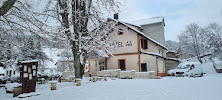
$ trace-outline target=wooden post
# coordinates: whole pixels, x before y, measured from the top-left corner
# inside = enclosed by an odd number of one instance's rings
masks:
[[[77,82],[76,86],[81,86],[81,79],[76,79],[76,84]]]
[[[93,76],[93,82],[96,82],[97,81],[95,76],[94,78]]]
[[[18,86],[20,87],[14,87],[13,92],[13,97],[16,97],[20,94],[22,94],[22,86]]]
[[[107,75],[104,75],[104,81],[107,81]]]
[[[51,90],[56,90],[56,83],[51,83]]]

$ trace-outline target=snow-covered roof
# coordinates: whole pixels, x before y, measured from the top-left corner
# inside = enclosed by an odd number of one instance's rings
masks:
[[[148,52],[142,52],[142,53],[151,55],[158,56],[162,57],[162,55],[158,53]]]
[[[215,67],[218,69],[222,69],[222,62],[215,64]]]
[[[34,62],[38,62],[40,60],[28,60],[26,61],[22,61],[22,63],[29,63]]]
[[[0,69],[0,74],[4,74],[4,70],[1,66]]]
[[[167,51],[167,53],[178,53],[175,51]]]
[[[165,25],[163,16],[159,16],[161,17],[156,17],[144,19],[139,20],[131,21],[129,23],[140,26],[152,24],[156,23],[160,23],[163,22],[164,23],[164,27]]]
[[[133,23],[123,22],[129,25],[137,27],[141,29],[142,29],[144,28],[138,25],[132,24]]]
[[[172,60],[182,62],[180,59],[174,58],[165,58],[168,60]]]
[[[127,24],[121,21],[110,18],[108,19],[110,19],[120,23],[124,25],[129,28],[138,33],[149,40],[157,44],[167,50],[167,49],[164,45],[149,37],[142,32]]]

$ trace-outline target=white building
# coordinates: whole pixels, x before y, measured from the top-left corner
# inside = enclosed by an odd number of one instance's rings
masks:
[[[5,74],[3,75],[10,77],[19,77],[20,76],[20,72],[19,67],[17,64],[18,63],[13,63],[9,65],[4,68]]]
[[[109,55],[108,57],[92,59],[88,59],[89,63],[89,72],[96,76],[98,71],[105,70],[121,69],[122,70],[135,70],[136,72],[140,72],[155,71],[155,75],[160,76],[165,76],[165,66],[166,52],[167,48],[164,46],[165,42],[164,28],[165,24],[164,19],[163,17],[154,17],[156,18],[147,19],[144,23],[137,25],[121,21],[117,19],[113,19],[109,18],[108,21],[112,22],[117,23],[116,26],[118,26],[119,30],[114,30],[109,34],[114,34],[114,38],[115,38],[117,42],[116,43],[118,47],[116,51],[114,53],[113,51],[113,56]]]

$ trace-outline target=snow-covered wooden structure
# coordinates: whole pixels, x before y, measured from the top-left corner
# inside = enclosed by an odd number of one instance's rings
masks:
[[[23,61],[22,64],[21,73],[21,77],[20,75],[22,82],[22,93],[36,92],[35,91],[37,78],[38,62],[40,61],[36,60],[30,60],[26,61]]]
[[[62,73],[62,77],[65,78],[69,76],[74,76],[75,69],[74,68],[74,60],[72,59],[61,59],[63,60],[59,60],[56,62],[57,70],[57,71],[61,71]]]

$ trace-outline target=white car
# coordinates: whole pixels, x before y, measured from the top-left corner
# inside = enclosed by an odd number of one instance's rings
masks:
[[[182,76],[180,77],[190,76],[188,77],[198,76],[202,77],[204,73],[203,74],[203,69],[200,63],[198,62],[182,62],[184,63],[180,63],[177,67],[175,71],[175,76]]]
[[[176,69],[170,69],[172,70],[168,70],[167,74],[169,75],[167,76],[175,76],[175,73]]]

